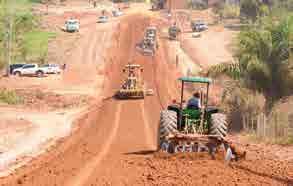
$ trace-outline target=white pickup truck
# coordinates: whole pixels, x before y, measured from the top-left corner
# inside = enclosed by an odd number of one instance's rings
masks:
[[[59,74],[61,71],[59,67],[59,65],[52,64],[48,64],[41,67],[40,67],[36,64],[27,64],[19,68],[14,69],[12,73],[15,75],[21,76],[24,75],[35,75],[39,77],[41,77],[45,74],[54,73]]]

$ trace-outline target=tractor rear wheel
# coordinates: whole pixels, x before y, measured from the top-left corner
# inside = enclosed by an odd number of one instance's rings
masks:
[[[173,134],[177,132],[178,132],[177,127],[177,113],[174,111],[168,110],[164,110],[161,112],[160,119],[158,134],[158,144],[159,150],[161,145],[161,144],[166,136],[171,135],[169,134]]]
[[[211,115],[211,119],[210,134],[213,135],[218,135],[222,138],[224,138],[227,134],[228,128],[227,123],[227,119],[225,114],[217,113]]]

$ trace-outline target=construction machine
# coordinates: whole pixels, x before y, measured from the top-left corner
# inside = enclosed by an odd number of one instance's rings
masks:
[[[142,53],[143,55],[147,55],[154,56],[156,49],[158,49],[157,32],[157,28],[153,26],[149,26],[151,27],[147,27],[145,33],[144,32],[144,37],[142,41],[136,45],[136,49]]]
[[[170,41],[171,40],[176,40],[178,36],[181,32],[181,30],[176,24],[175,22],[173,25],[169,27],[168,32]]]
[[[66,20],[65,24],[61,29],[66,32],[79,32],[80,25],[79,20],[71,18],[67,20]]]
[[[224,139],[227,134],[228,127],[225,113],[223,115],[218,108],[208,106],[208,101],[209,87],[212,79],[201,77],[182,77],[178,79],[181,81],[181,100],[179,104],[175,103],[168,106],[166,110],[161,111],[158,135],[158,149],[169,153],[184,152],[194,152],[207,151],[214,155],[219,149],[221,146],[226,152],[226,159],[229,160],[239,157],[236,153],[235,148],[231,148],[230,143]],[[201,97],[203,101],[203,107],[197,109],[185,107],[183,98],[184,96],[184,87],[186,83],[200,83],[206,85],[206,93],[201,92]]]
[[[152,6],[151,10],[154,11],[164,9],[164,6],[166,2],[166,0],[152,0]]]
[[[127,74],[127,76],[120,90],[116,93],[116,97],[120,99],[142,99],[146,96],[144,95],[152,95],[153,93],[153,91],[151,89],[147,90],[145,88],[141,74],[143,72],[143,68],[139,65],[137,64],[129,64],[125,66],[123,70],[123,73]]]

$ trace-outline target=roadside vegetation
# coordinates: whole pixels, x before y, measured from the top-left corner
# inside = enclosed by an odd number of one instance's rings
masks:
[[[292,56],[293,20],[292,7],[289,5],[292,0],[278,1],[270,1],[270,3],[262,3],[256,0],[243,0],[239,5],[241,18],[245,18],[247,24],[239,33],[235,43],[234,58],[234,62],[217,65],[209,69],[209,75],[216,76],[226,75],[229,80],[225,88],[223,99],[224,106],[230,114],[233,125],[241,125],[240,129],[244,130],[255,135],[259,138],[277,143],[293,143],[293,130],[292,121],[293,113],[289,111],[292,110],[288,102],[292,102],[293,92],[293,63]]]
[[[12,105],[20,104],[23,103],[23,98],[21,96],[17,95],[17,94],[14,90],[10,90],[2,89],[4,90],[0,90],[0,104],[2,103]]]
[[[26,62],[43,63],[45,62],[47,56],[48,42],[50,38],[54,37],[54,33],[50,33],[43,31],[39,29],[40,17],[34,15],[32,11],[32,7],[33,3],[40,2],[37,0],[0,0],[0,69],[7,67],[8,63],[22,63]]]

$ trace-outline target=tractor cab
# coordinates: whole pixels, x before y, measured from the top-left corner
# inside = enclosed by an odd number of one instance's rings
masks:
[[[180,131],[184,131],[189,133],[191,129],[190,128],[192,125],[192,130],[194,130],[193,132],[207,133],[208,131],[209,126],[210,115],[218,112],[218,109],[210,107],[208,107],[208,101],[209,87],[212,80],[208,78],[200,77],[182,77],[178,79],[181,81],[181,93],[180,104],[176,103],[171,105],[169,105],[167,109],[170,110],[175,111],[177,114],[177,129]],[[197,109],[193,108],[188,108],[185,103],[184,96],[184,90],[187,83],[195,83],[202,84],[206,85],[206,92],[201,91],[200,94],[200,99],[202,107]]]
[[[203,77],[182,77],[178,79],[181,81],[181,97],[179,105],[174,103],[168,106],[166,110],[162,110],[160,114],[160,120],[158,130],[158,149],[169,153],[188,152],[200,152],[205,151],[210,153],[213,157],[220,147],[226,151],[225,160],[229,161],[232,159],[236,159],[241,155],[231,148],[228,141],[224,138],[227,134],[228,130],[227,118],[225,114],[221,113],[216,108],[208,107],[209,88],[212,81],[211,79]],[[200,108],[184,107],[184,88],[188,88],[187,84],[193,84],[195,83],[204,85],[206,87],[206,91],[201,91],[200,98],[202,105]],[[242,157],[245,157],[245,152],[243,152]],[[199,94],[196,94],[196,99]]]
[[[227,132],[226,119],[225,115],[220,113],[218,109],[213,107],[209,107],[208,104],[209,91],[209,87],[212,81],[211,79],[203,77],[182,77],[178,79],[181,81],[181,97],[179,103],[174,103],[168,106],[166,110],[161,112],[161,118],[163,123],[166,122],[167,117],[168,122],[173,123],[172,125],[176,131],[185,133],[186,134],[200,134],[205,135],[210,134],[217,135],[221,137],[225,137]],[[189,108],[185,106],[184,95],[184,91],[188,84],[193,84],[195,83],[204,85],[206,87],[206,91],[201,91],[200,94],[201,108]],[[172,122],[170,120],[172,114]]]

